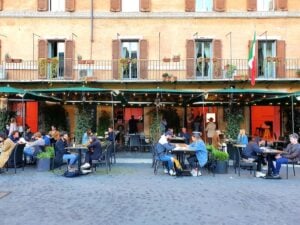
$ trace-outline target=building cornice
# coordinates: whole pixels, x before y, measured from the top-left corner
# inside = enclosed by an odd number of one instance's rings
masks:
[[[146,13],[140,12],[133,13],[123,12],[94,12],[93,16],[96,19],[197,19],[218,18],[245,19],[252,19],[283,18],[300,18],[300,12],[282,11],[275,11],[271,12],[222,12],[224,13],[216,12],[150,12]],[[91,19],[91,12],[48,12],[26,11],[0,11],[0,18],[43,18],[66,19]]]

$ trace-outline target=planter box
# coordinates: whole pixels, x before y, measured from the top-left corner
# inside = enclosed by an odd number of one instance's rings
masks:
[[[37,171],[42,172],[51,170],[50,169],[50,167],[52,159],[48,158],[44,158],[46,159],[38,159],[37,162]]]
[[[216,164],[215,173],[220,174],[227,174],[228,172],[228,161],[216,161]]]
[[[163,58],[163,62],[170,62],[172,60],[169,58]]]
[[[180,57],[178,56],[174,56],[176,57],[173,57],[172,61],[175,62],[180,62]]]

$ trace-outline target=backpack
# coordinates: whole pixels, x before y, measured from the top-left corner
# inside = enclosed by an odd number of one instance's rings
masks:
[[[71,178],[79,176],[80,174],[78,170],[72,171],[68,171],[68,170],[64,172],[63,176],[66,177]]]

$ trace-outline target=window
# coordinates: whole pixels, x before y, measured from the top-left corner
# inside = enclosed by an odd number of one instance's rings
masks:
[[[269,78],[275,78],[276,76],[276,62],[277,64],[276,55],[276,42],[271,40],[261,40],[263,41],[258,41],[258,77]]]
[[[134,40],[129,40],[131,41],[122,41],[121,48],[121,57],[124,61],[121,62],[122,68],[122,73],[123,79],[133,79],[137,78],[137,60],[139,56],[138,57],[139,42]]]
[[[64,68],[65,48],[65,42],[63,41],[49,41],[48,44],[48,58],[55,59],[51,61],[50,65],[48,65],[48,77],[51,78],[57,78],[64,77]]]
[[[65,10],[65,0],[49,0],[49,11],[56,12],[64,12]]]
[[[140,11],[140,7],[139,4],[140,0],[122,0],[122,11],[125,12],[138,12]]]
[[[196,77],[199,78],[210,78],[212,74],[212,41],[208,40],[205,40],[197,41],[197,39],[195,44],[196,50],[195,48],[196,56]]]
[[[274,1],[275,0],[257,0],[257,11],[274,11],[275,6]]]
[[[209,12],[213,11],[213,0],[196,0],[196,12]]]

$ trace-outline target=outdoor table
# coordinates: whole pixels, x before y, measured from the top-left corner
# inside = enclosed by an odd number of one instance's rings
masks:
[[[87,146],[80,145],[76,145],[74,146],[66,147],[65,149],[72,152],[73,151],[77,152],[78,154],[78,171],[81,171],[81,163],[82,157],[81,159],[82,151],[82,150],[86,150],[86,151],[88,150]]]
[[[195,154],[196,151],[192,149],[190,149],[189,150],[188,145],[182,143],[180,144],[176,144],[176,146],[172,151],[173,154],[175,154],[178,160],[183,168],[186,167],[184,161],[185,161],[185,157],[183,156],[187,155],[191,155]]]
[[[281,154],[283,151],[275,149],[263,148],[262,151],[263,149],[263,154],[267,156],[266,157],[268,162],[268,169],[267,174],[265,178],[269,179],[274,177],[271,176],[272,171],[271,170],[271,163],[273,163],[274,155]]]

